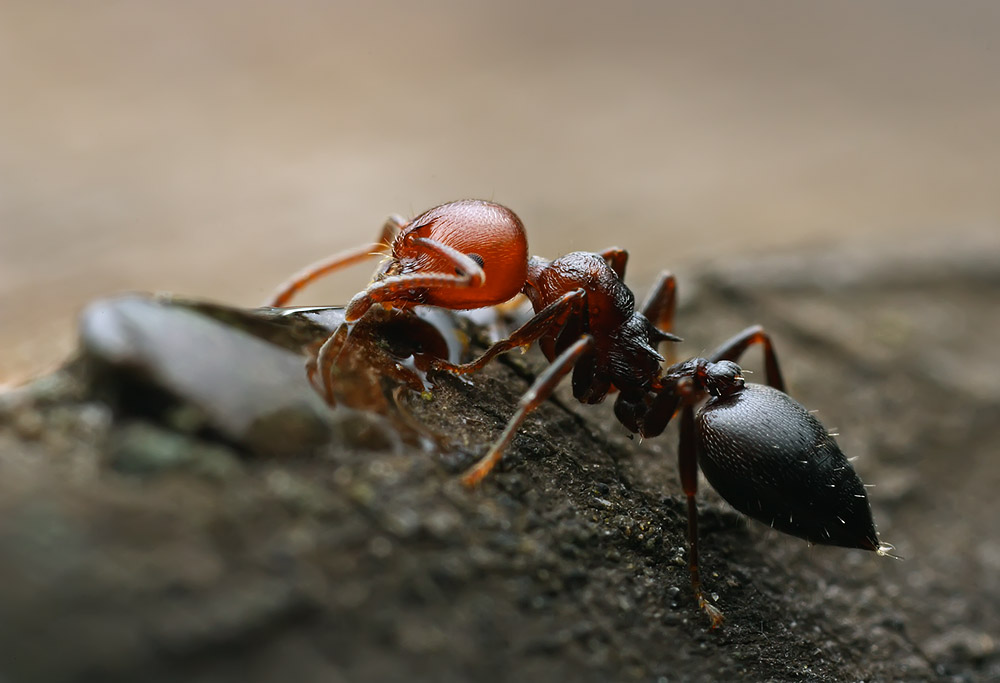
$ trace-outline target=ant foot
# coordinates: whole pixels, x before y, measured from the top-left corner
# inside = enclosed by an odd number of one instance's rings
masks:
[[[445,360],[435,359],[430,362],[430,369],[440,372],[447,372],[459,376],[472,373],[479,369],[479,366],[474,363],[458,364],[454,364]]]
[[[480,460],[462,476],[461,480],[464,486],[468,488],[474,488],[492,471],[501,458],[502,454],[502,449],[498,448],[493,448]]]
[[[712,631],[722,625],[725,619],[724,615],[721,610],[708,602],[704,597],[699,595],[698,598],[699,605],[705,612],[711,621],[710,628]]]
[[[462,484],[467,488],[471,489],[477,487],[489,472],[489,468],[484,468],[480,466],[476,466],[461,477]]]

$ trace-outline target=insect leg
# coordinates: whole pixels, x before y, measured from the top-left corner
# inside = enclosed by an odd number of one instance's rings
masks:
[[[625,250],[617,247],[612,247],[603,251],[599,254],[607,263],[610,268],[615,272],[619,280],[624,280],[625,272],[629,253]]]
[[[711,628],[716,628],[724,621],[723,613],[707,601],[702,591],[699,569],[698,548],[698,523],[696,499],[698,475],[694,417],[693,407],[686,405],[683,409],[681,417],[678,453],[680,475],[683,489],[687,499],[688,523],[688,560],[693,591],[700,607],[705,611],[711,621]]]
[[[508,338],[497,341],[481,356],[473,361],[463,364],[452,364],[442,360],[435,360],[432,365],[436,369],[443,370],[458,374],[467,374],[478,371],[496,356],[518,347],[526,347],[548,331],[559,328],[573,311],[579,309],[585,298],[585,290],[577,289],[564,295],[538,313],[511,334]]]
[[[580,356],[591,348],[594,342],[591,336],[585,335],[563,352],[537,379],[519,401],[517,410],[508,422],[502,434],[491,447],[487,454],[462,477],[463,484],[470,487],[479,483],[498,463],[517,430],[529,413],[535,409],[549,397],[559,382],[572,368]]]
[[[761,325],[755,325],[745,329],[719,346],[708,356],[709,360],[716,362],[727,359],[736,363],[749,346],[760,343],[763,347],[767,384],[781,391],[785,392],[785,384],[779,366],[771,338]]]
[[[285,306],[296,293],[312,282],[335,270],[355,264],[386,251],[394,234],[405,224],[405,220],[398,216],[391,216],[385,222],[378,242],[344,251],[310,265],[282,284],[264,305],[274,307]]]

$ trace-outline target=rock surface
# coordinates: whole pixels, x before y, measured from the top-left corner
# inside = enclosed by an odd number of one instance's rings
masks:
[[[741,519],[703,483],[701,516],[704,580],[728,621],[713,632],[693,604],[684,557],[685,514],[675,464],[676,430],[642,444],[627,438],[606,406],[582,406],[564,392],[527,419],[501,469],[474,492],[461,488],[453,473],[486,448],[544,362],[537,354],[507,356],[467,382],[438,375],[432,398],[406,391],[404,411],[453,446],[443,453],[422,438],[400,438],[395,416],[326,406],[308,384],[299,350],[325,333],[322,323],[272,335],[188,306],[136,298],[85,316],[82,353],[62,370],[0,398],[0,681],[555,680],[989,680],[1000,676],[1000,634],[999,442],[1000,376],[992,341],[1000,320],[1000,262],[992,253],[960,260],[844,272],[853,258],[745,264],[703,278],[680,311],[677,331],[688,340],[678,352],[693,356],[751,323],[761,322],[774,334],[792,394],[840,432],[839,443],[867,483],[879,531],[906,561],[835,548],[814,548]],[[292,404],[307,420],[267,420],[264,432],[247,427]],[[107,371],[128,366],[144,368],[138,375]]]

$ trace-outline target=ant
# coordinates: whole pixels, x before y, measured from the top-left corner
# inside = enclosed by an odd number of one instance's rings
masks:
[[[537,342],[550,364],[523,396],[499,438],[461,480],[469,487],[476,485],[496,466],[525,417],[545,400],[571,370],[573,394],[580,402],[594,404],[617,392],[614,414],[627,429],[644,437],[658,436],[676,414],[680,414],[678,457],[680,476],[688,511],[688,562],[694,595],[715,629],[723,620],[723,613],[703,596],[699,571],[696,496],[699,464],[708,481],[734,508],[783,532],[813,543],[865,549],[887,556],[893,546],[879,542],[865,488],[833,438],[816,418],[787,394],[771,337],[759,326],[748,327],[707,355],[667,366],[658,349],[660,342],[681,340],[671,332],[676,299],[676,278],[663,271],[641,308],[636,311],[634,294],[623,282],[628,253],[615,247],[599,253],[574,252],[551,261],[528,255],[523,222],[508,208],[486,201],[462,200],[435,207],[408,222],[394,216],[385,223],[379,243],[337,255],[311,266],[284,285],[269,303],[281,307],[302,287],[326,273],[375,254],[388,254],[368,287],[353,298],[346,309],[346,321],[358,320],[374,305],[405,310],[423,304],[458,310],[498,305],[523,292],[536,314],[506,338],[493,343],[478,359],[460,365],[435,357],[430,367],[457,374],[475,373],[499,354]],[[737,362],[750,346],[763,348],[766,385],[747,383]]]

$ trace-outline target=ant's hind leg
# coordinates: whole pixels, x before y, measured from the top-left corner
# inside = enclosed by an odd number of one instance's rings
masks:
[[[698,479],[698,470],[693,407],[687,404],[682,411],[678,452],[680,475],[683,489],[687,500],[688,522],[688,561],[693,592],[700,608],[705,611],[709,618],[713,629],[720,625],[724,619],[723,613],[704,597],[700,578],[698,548],[698,523],[696,498]]]
[[[572,369],[579,358],[593,346],[594,341],[591,336],[585,335],[564,351],[536,380],[519,401],[517,410],[508,422],[502,434],[492,446],[487,454],[462,477],[462,483],[469,487],[475,486],[497,465],[517,430],[529,413],[535,409],[549,397],[562,378]]]
[[[378,242],[344,251],[310,265],[282,284],[264,305],[274,307],[285,306],[296,293],[312,282],[335,270],[349,266],[385,252],[395,234],[407,222],[401,216],[393,215],[388,218],[384,224]]]
[[[763,348],[767,384],[780,391],[785,392],[785,385],[770,336],[760,325],[754,325],[742,331],[719,346],[708,356],[709,360],[716,362],[727,359],[736,363],[749,346],[756,344],[761,344]]]

